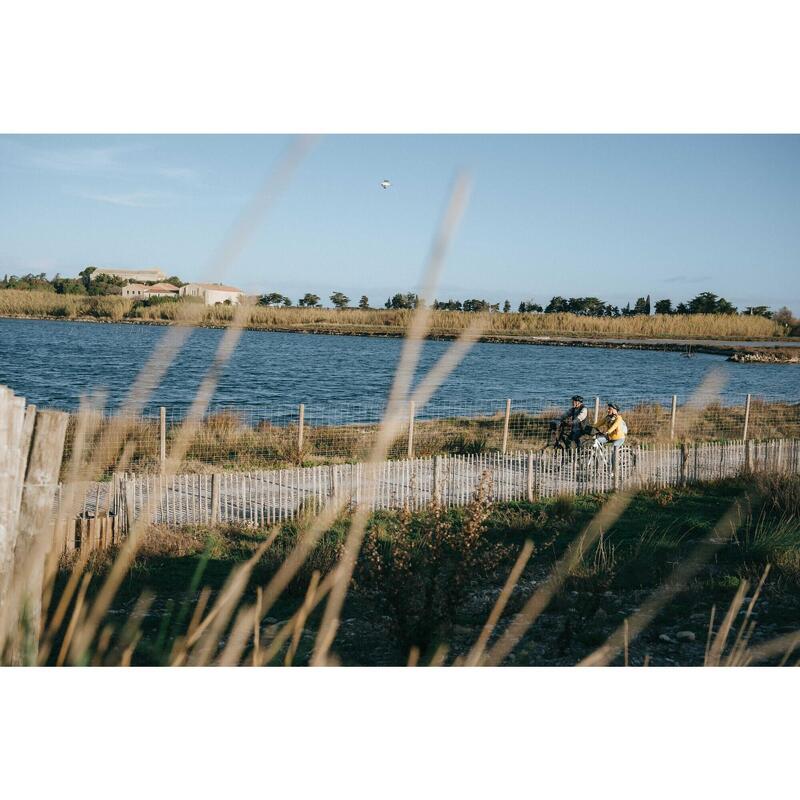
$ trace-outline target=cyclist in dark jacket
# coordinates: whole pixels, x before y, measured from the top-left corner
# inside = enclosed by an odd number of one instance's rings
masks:
[[[581,436],[583,435],[586,421],[588,417],[588,410],[584,403],[583,397],[575,394],[572,398],[572,406],[570,410],[562,416],[561,422],[569,427],[569,441],[578,444]]]

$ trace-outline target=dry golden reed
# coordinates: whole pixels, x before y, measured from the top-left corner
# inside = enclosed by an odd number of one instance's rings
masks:
[[[581,316],[569,313],[494,313],[486,315],[483,338],[499,337],[518,338],[537,336],[688,338],[739,338],[756,339],[784,336],[784,330],[778,323],[760,316],[707,314],[635,316],[614,318]],[[65,319],[102,319],[119,322],[124,319],[169,323],[184,319],[189,301],[163,303],[146,307],[135,307],[132,299],[115,296],[92,297],[8,289],[0,291],[0,317],[49,317]],[[414,312],[410,310],[295,308],[254,306],[247,328],[258,330],[297,331],[327,333],[396,336],[404,336]],[[431,311],[429,337],[455,337],[473,324],[473,314],[453,311]],[[226,326],[233,320],[233,307],[221,305],[205,309],[199,325]]]

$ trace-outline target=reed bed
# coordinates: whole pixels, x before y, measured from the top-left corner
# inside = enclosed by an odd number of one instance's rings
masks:
[[[784,328],[774,321],[759,316],[699,314],[695,315],[662,315],[610,318],[586,317],[568,313],[494,313],[487,316],[483,336],[517,338],[539,336],[649,338],[677,338],[766,339],[786,336]],[[0,291],[0,316],[49,317],[64,319],[92,318],[119,321],[124,319],[167,323],[186,319],[190,311],[185,307],[195,305],[189,301],[164,302],[148,306],[120,297],[85,297],[9,289]],[[247,327],[251,329],[370,335],[401,336],[406,332],[413,310],[281,308],[253,306]],[[472,324],[474,314],[438,310],[430,312],[429,337],[456,337]],[[233,307],[221,305],[204,309],[197,319],[199,325],[228,326],[235,316]]]
[[[30,291],[6,289],[0,291],[0,316],[9,317],[36,317],[66,319],[87,318],[111,321],[122,321],[130,312],[134,303],[132,299],[119,296],[99,296],[61,295],[50,292]]]

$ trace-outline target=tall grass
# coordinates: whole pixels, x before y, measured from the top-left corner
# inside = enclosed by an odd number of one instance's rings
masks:
[[[487,316],[484,337],[522,338],[532,336],[652,338],[740,338],[755,339],[785,336],[784,329],[775,322],[759,316],[731,315],[663,315],[610,318],[585,317],[567,313],[542,314],[496,313]],[[188,301],[167,302],[150,305],[135,304],[132,299],[117,297],[82,297],[23,290],[0,290],[0,316],[54,317],[68,319],[85,317],[104,318],[116,321],[124,318],[158,322],[174,322],[186,317]],[[273,308],[254,306],[248,325],[250,329],[352,334],[402,336],[405,332],[414,312],[410,310]],[[432,311],[428,336],[454,337],[467,329],[473,321],[473,314],[451,311]],[[197,324],[226,326],[233,321],[234,307],[221,305],[204,309]]]
[[[62,319],[93,318],[119,322],[130,313],[134,303],[132,299],[119,296],[97,296],[63,295],[46,292],[5,289],[0,291],[0,316],[11,317],[48,317]]]
[[[298,450],[298,428],[296,424],[275,425],[266,420],[253,422],[232,410],[210,414],[192,432],[179,471],[204,473],[222,469],[242,470],[364,461],[376,440],[380,425],[371,423],[314,426],[305,424],[302,451]],[[447,454],[471,454],[502,450],[505,416],[499,412],[493,415],[453,417],[415,421],[414,452],[417,457]],[[727,406],[714,402],[692,414],[677,413],[676,440],[692,442],[734,440],[741,438],[745,412],[742,406]],[[800,405],[753,400],[747,429],[752,440],[800,437]],[[660,404],[643,402],[622,410],[629,428],[628,443],[633,445],[668,441],[670,437],[670,409]],[[551,409],[538,412],[515,412],[510,415],[507,448],[512,451],[540,450],[551,440],[550,424],[563,410]],[[160,470],[160,435],[158,419],[140,418],[128,425],[127,440],[129,451],[128,469],[138,472]],[[100,459],[104,473],[112,472],[122,444],[117,441],[103,453],[98,450],[111,423],[110,419],[97,416],[89,445]],[[392,459],[406,458],[408,430],[403,430],[388,447],[387,456]],[[66,450],[67,458],[74,451],[78,417],[72,414],[68,428]],[[167,426],[167,445],[171,444],[177,427]]]

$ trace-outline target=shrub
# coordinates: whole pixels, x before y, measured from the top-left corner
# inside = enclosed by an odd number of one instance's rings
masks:
[[[510,556],[510,548],[487,543],[484,535],[490,508],[490,479],[485,475],[472,501],[463,514],[447,513],[435,503],[427,514],[412,516],[403,512],[395,530],[370,529],[366,537],[356,576],[359,587],[373,594],[390,618],[400,646],[406,649],[415,646],[425,653],[442,641],[458,607],[463,603],[471,587],[495,577],[500,565]]]

